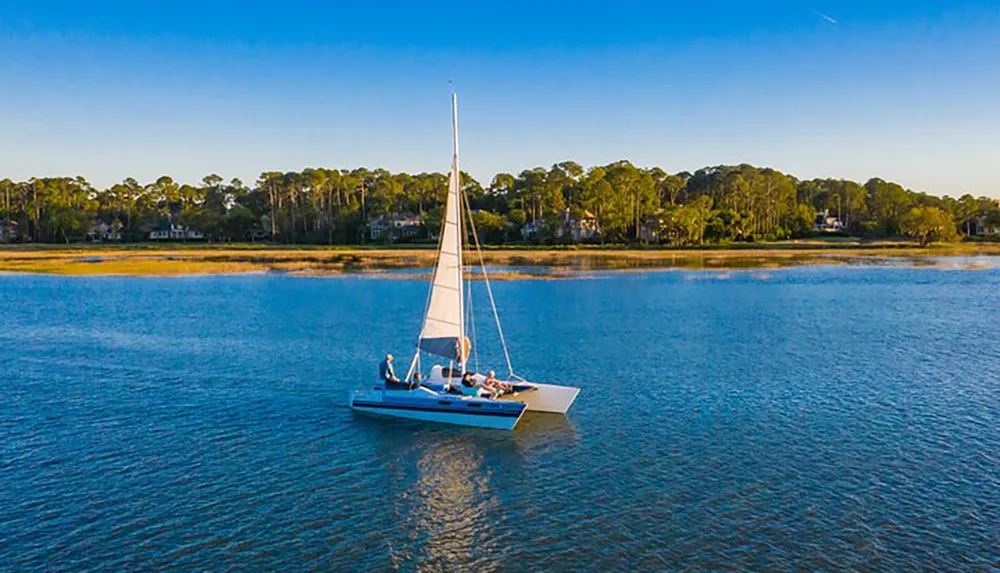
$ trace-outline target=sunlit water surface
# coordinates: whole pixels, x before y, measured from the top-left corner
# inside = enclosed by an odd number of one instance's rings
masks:
[[[435,570],[528,571],[693,570],[987,570],[1000,566],[1000,274],[992,263],[986,270],[832,267],[722,273],[680,271],[609,274],[578,280],[530,280],[494,284],[516,368],[529,379],[575,384],[584,389],[568,418],[532,415],[513,433],[393,421],[354,415],[345,405],[348,390],[371,384],[380,354],[394,352],[405,367],[426,299],[426,282],[406,279],[227,276],[200,278],[82,278],[0,275],[0,571],[145,570]],[[479,362],[503,370],[485,299],[477,294]]]

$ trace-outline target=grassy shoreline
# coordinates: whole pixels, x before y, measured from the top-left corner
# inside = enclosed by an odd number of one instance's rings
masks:
[[[275,272],[303,275],[335,275],[360,272],[377,274],[386,270],[424,268],[434,265],[435,253],[432,245],[382,247],[370,246],[331,247],[248,244],[139,244],[129,245],[0,245],[0,272],[34,273],[79,276],[165,276]],[[915,265],[934,264],[930,257],[1000,255],[1000,243],[964,243],[924,247],[905,241],[814,240],[681,248],[633,248],[590,246],[499,247],[485,249],[484,256],[487,265],[513,269],[497,274],[497,278],[517,279],[541,276],[536,272],[521,272],[517,269],[548,268],[547,277],[576,276],[586,271],[653,269],[732,270],[762,268],[779,268],[806,265],[876,263],[892,259]],[[413,275],[392,274],[396,277]]]

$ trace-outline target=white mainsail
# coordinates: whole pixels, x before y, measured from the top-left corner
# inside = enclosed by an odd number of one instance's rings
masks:
[[[429,301],[418,344],[420,350],[464,363],[469,351],[465,335],[462,264],[462,227],[458,149],[457,96],[452,94],[453,125],[453,157],[450,174],[437,265],[434,272]],[[464,350],[460,352],[459,341],[465,341]]]

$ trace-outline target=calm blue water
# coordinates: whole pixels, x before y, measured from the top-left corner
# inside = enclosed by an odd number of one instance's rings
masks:
[[[615,274],[579,280],[505,282],[494,284],[517,368],[530,380],[576,383],[584,390],[568,418],[535,415],[513,434],[358,417],[345,407],[348,390],[371,382],[379,355],[392,351],[406,364],[427,294],[422,280],[257,276],[161,279],[0,276],[0,569],[8,571],[153,570],[471,570],[494,571],[725,570],[796,571],[989,570],[1000,565],[1000,270],[816,267],[724,274],[681,271]],[[500,365],[484,319],[477,335],[483,364]]]

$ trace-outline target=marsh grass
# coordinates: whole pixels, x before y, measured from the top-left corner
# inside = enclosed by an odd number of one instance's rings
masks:
[[[8,246],[0,248],[0,271],[70,275],[112,275],[167,276],[265,272],[278,272],[302,275],[324,275],[431,267],[436,254],[433,248],[282,247],[255,245],[158,245],[142,244],[122,246],[86,245],[60,248],[52,245]],[[1000,255],[1000,243],[969,243],[925,247],[899,242],[854,243],[822,241],[683,249],[644,248],[632,249],[575,246],[564,248],[490,248],[483,252],[486,265],[515,269],[491,274],[491,278],[514,280],[524,278],[554,278],[585,275],[589,271],[662,269],[721,270],[773,269],[815,264],[882,264],[890,260],[899,260],[912,266],[939,266],[938,256]],[[515,270],[528,267],[546,268],[545,275]],[[479,264],[475,255],[467,257],[468,264]],[[392,277],[408,277],[404,273]]]

